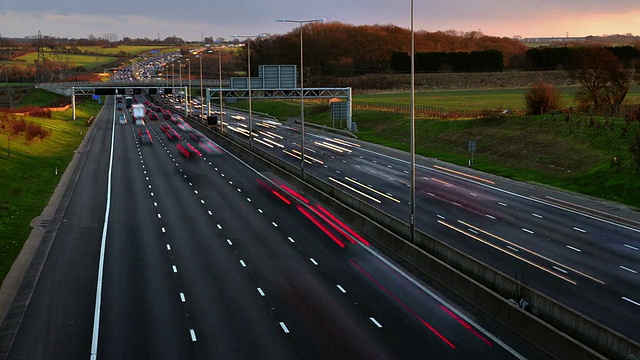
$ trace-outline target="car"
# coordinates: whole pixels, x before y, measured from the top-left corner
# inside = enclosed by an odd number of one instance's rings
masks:
[[[126,124],[126,119],[124,114],[120,113],[119,115],[118,113],[118,120],[119,124]]]
[[[205,138],[200,140],[197,145],[200,150],[204,153],[208,155],[222,155],[223,153],[222,149],[217,146],[214,142],[209,139]]]
[[[171,118],[171,112],[168,110],[164,110],[163,109],[162,114],[165,120],[167,120]]]
[[[138,132],[140,140],[141,143],[146,144],[152,144],[153,141],[152,140],[151,134],[149,133],[148,129],[144,128],[146,129],[139,129]]]
[[[151,112],[148,113],[148,116],[150,120],[158,120],[158,117],[156,113],[151,111]]]
[[[202,153],[195,147],[186,141],[185,143],[180,143],[176,145],[177,150],[181,153],[187,158],[190,158],[196,156],[196,155],[202,157]]]

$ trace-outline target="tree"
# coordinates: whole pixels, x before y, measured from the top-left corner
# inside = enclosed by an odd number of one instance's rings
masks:
[[[543,82],[538,82],[533,84],[525,95],[525,101],[527,113],[531,115],[542,114],[548,113],[548,112],[561,109],[563,105],[561,93],[554,85]]]
[[[572,66],[570,70],[570,77],[579,83],[581,87],[575,96],[582,108],[589,108],[598,111],[614,112],[618,110],[629,89],[630,83],[630,75],[623,67],[621,63],[612,52],[600,47],[581,47],[572,50]]]

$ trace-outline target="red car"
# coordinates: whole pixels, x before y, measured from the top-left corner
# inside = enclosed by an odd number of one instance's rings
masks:
[[[158,117],[156,113],[154,112],[149,112],[148,115],[149,119],[152,120],[158,120]]]

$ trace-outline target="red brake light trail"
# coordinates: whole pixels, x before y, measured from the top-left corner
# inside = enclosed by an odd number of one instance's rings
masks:
[[[309,202],[309,201],[297,192],[283,184],[280,184],[281,188],[282,188],[286,191],[306,204],[310,203]]]
[[[465,321],[458,316],[449,309],[443,305],[439,306],[448,314],[477,337],[485,343],[490,346],[494,345],[488,340],[476,332],[474,328]]]
[[[455,350],[456,346],[452,343],[422,318],[387,289],[383,286],[377,281],[368,273],[352,260],[348,261],[355,267],[377,286],[385,293],[389,296],[424,325],[450,347]]]
[[[342,248],[346,247],[345,246],[343,242],[341,241],[334,235],[325,227],[321,224],[310,214],[301,206],[297,205],[298,210],[302,213],[309,219],[328,236]]]
[[[365,239],[353,230],[347,225],[342,222],[338,219],[332,214],[321,206],[320,205],[316,205],[316,207],[333,221],[335,222],[343,228],[366,246],[370,246],[370,243]]]

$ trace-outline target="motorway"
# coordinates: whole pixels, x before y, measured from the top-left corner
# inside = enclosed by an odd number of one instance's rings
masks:
[[[417,279],[375,249],[348,224],[258,166],[247,164],[230,152],[186,158],[175,147],[192,141],[185,131],[181,133],[186,140],[170,141],[156,120],[146,123],[154,143],[145,145],[127,113],[127,124],[117,124],[113,99],[109,99],[93,125],[87,156],[72,191],[37,282],[8,352],[8,359],[325,359],[329,358],[362,359],[469,359],[545,358],[519,339],[485,319],[475,316],[469,304],[454,305],[451,299]]]
[[[640,340],[640,214],[617,205],[547,188],[520,183],[431,159],[418,156],[416,172],[416,228],[486,263],[636,341]],[[319,178],[408,223],[410,216],[410,160],[408,154],[334,134],[310,131],[308,126],[305,138],[305,172]],[[297,124],[280,125],[254,115],[252,146],[277,156],[300,167],[300,130]],[[228,110],[225,130],[246,142],[249,138],[248,121],[246,114]]]

